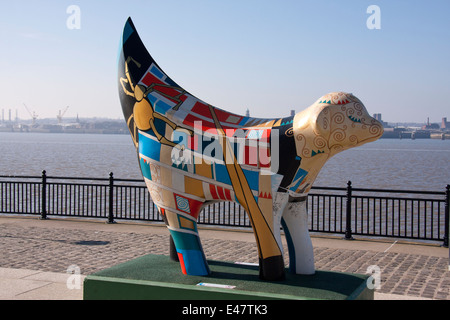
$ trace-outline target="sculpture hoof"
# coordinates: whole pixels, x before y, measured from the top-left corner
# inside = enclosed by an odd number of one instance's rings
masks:
[[[268,281],[279,281],[285,279],[284,261],[282,255],[278,256],[274,256],[267,258],[259,260],[259,275],[260,279]]]

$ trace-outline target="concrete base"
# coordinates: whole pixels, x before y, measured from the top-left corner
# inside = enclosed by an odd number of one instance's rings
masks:
[[[374,291],[367,288],[366,283],[368,275],[353,274],[337,272],[317,271],[315,275],[306,276],[291,274],[286,270],[286,280],[270,282],[259,280],[259,267],[218,261],[208,261],[210,268],[212,272],[210,276],[188,276],[182,274],[179,263],[171,261],[168,256],[158,255],[147,255],[87,276],[84,281],[83,287],[85,300],[107,299],[122,300],[132,299],[161,300],[253,300],[266,299],[312,300],[316,299],[327,300],[348,300],[359,299],[374,300]]]

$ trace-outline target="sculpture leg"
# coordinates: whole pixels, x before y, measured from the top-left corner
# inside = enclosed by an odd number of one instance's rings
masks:
[[[284,255],[282,242],[281,235],[281,223],[282,215],[287,204],[289,198],[289,194],[285,193],[273,193],[272,211],[273,215],[273,230],[274,236],[276,240],[281,251],[281,254]]]
[[[189,275],[209,275],[210,271],[203,250],[197,229],[197,222],[190,217],[173,212],[170,210],[166,209],[162,211],[171,236],[171,241],[173,241],[173,247],[171,244],[171,259],[174,260],[178,259],[183,273]]]
[[[284,279],[284,271],[285,269],[283,255],[283,246],[281,238],[281,221],[285,206],[287,205],[289,196],[287,193],[273,193],[272,211],[273,217],[273,224],[272,229],[273,235],[278,247],[281,252],[281,255],[276,256],[266,259],[260,259],[260,278],[267,280],[280,280]],[[266,240],[271,238],[267,235],[261,235],[265,237],[265,241]]]
[[[282,280],[285,278],[285,270],[284,261],[281,249],[277,241],[275,234],[272,233],[267,226],[259,226],[255,223],[255,219],[253,219],[253,228],[258,248],[259,260],[259,279],[271,281]]]
[[[175,245],[177,254],[181,267],[183,274],[190,275],[202,276],[210,274],[210,270],[205,257],[198,234],[184,232],[179,230],[175,230],[169,227],[169,229]]]
[[[289,268],[290,272],[297,274],[311,275],[315,273],[314,258],[313,248],[308,228],[306,201],[305,200],[297,202],[290,202],[287,204],[283,213],[282,222],[283,229],[284,229],[288,246],[290,264]]]
[[[275,281],[284,279],[285,275],[285,269],[282,251],[276,238],[276,235],[270,225],[265,220],[260,212],[256,212],[256,214],[252,216],[251,211],[248,213],[251,220],[256,242],[257,243],[259,259],[259,276],[261,280]]]

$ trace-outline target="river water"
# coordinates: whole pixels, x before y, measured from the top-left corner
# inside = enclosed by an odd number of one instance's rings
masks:
[[[0,132],[0,175],[40,175],[43,169],[50,176],[96,177],[108,177],[109,172],[113,172],[116,178],[129,179],[141,179],[136,153],[129,135],[89,134],[26,133]],[[450,140],[424,139],[381,139],[375,142],[342,152],[329,160],[320,173],[314,185],[318,186],[345,187],[349,179],[355,188],[382,188],[416,190],[444,191],[446,185],[450,183]]]

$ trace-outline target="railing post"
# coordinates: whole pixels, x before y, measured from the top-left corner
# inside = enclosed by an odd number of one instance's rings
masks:
[[[443,247],[449,247],[449,242],[450,216],[449,218],[450,214],[450,185],[447,185],[446,187],[445,206],[445,217],[444,215],[445,223],[445,227]]]
[[[114,185],[114,181],[113,172],[110,172],[109,177],[109,205],[108,222],[106,223],[115,223],[114,219],[113,210],[113,201]]]
[[[41,205],[41,215],[40,219],[44,220],[47,219],[47,206],[46,208],[47,200],[47,192],[46,194],[47,188],[47,179],[46,170],[43,170],[42,173],[42,186]]]
[[[347,186],[347,193],[346,198],[347,196],[346,211],[346,222],[345,239],[347,240],[351,240],[355,239],[352,236],[351,221],[352,201],[352,185],[351,181],[348,181]]]

